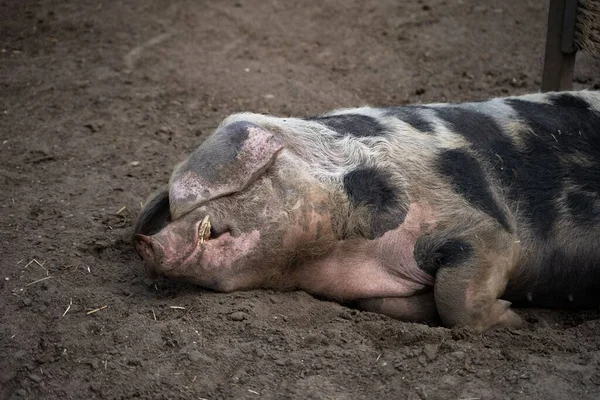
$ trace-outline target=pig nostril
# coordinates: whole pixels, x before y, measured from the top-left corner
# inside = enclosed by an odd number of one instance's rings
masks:
[[[153,264],[155,256],[153,247],[151,243],[146,236],[139,234],[135,236],[134,241],[135,248],[146,264]]]

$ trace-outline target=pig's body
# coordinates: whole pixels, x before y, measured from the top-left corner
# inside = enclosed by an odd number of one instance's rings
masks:
[[[168,187],[151,200],[141,214],[136,229],[136,245],[149,270],[167,276],[183,278],[212,289],[226,291],[263,287],[303,290],[340,301],[356,301],[360,307],[410,321],[440,317],[445,326],[469,326],[481,331],[493,326],[518,326],[522,320],[508,308],[508,301],[545,307],[598,307],[600,303],[600,113],[600,92],[578,92],[539,94],[456,105],[438,104],[390,108],[365,108],[342,110],[305,120],[243,113],[231,116],[174,173]],[[199,223],[208,214],[213,225],[210,239],[198,237]]]

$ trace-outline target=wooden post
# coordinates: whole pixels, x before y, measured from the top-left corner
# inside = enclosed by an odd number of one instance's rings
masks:
[[[576,19],[577,0],[550,0],[550,6],[548,18],[548,23],[542,84],[542,91],[546,91],[572,90],[573,75],[576,53],[576,48],[574,44],[574,34]]]

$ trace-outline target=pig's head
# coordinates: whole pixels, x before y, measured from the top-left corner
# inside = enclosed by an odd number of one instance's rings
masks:
[[[218,129],[181,164],[175,168],[167,188],[161,190],[148,201],[138,218],[134,235],[134,244],[150,274],[184,279],[214,290],[225,291],[257,287],[284,286],[285,269],[304,257],[309,257],[324,251],[335,241],[334,224],[330,214],[336,195],[314,179],[287,153],[283,142],[270,131],[248,122],[234,122]]]

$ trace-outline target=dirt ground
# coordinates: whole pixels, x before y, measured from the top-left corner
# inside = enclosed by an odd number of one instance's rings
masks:
[[[484,334],[400,322],[375,314],[353,310],[297,292],[250,291],[231,294],[211,293],[186,284],[148,280],[129,240],[133,220],[149,193],[167,180],[173,165],[184,158],[226,115],[239,110],[289,115],[310,115],[343,106],[404,104],[414,102],[473,100],[539,90],[548,5],[538,0],[434,0],[404,1],[320,0],[28,1],[0,0],[0,399],[224,399],[385,399],[600,399],[600,312],[519,310],[533,325],[533,329],[492,331]],[[600,88],[600,61],[583,55],[577,60],[576,87]]]

